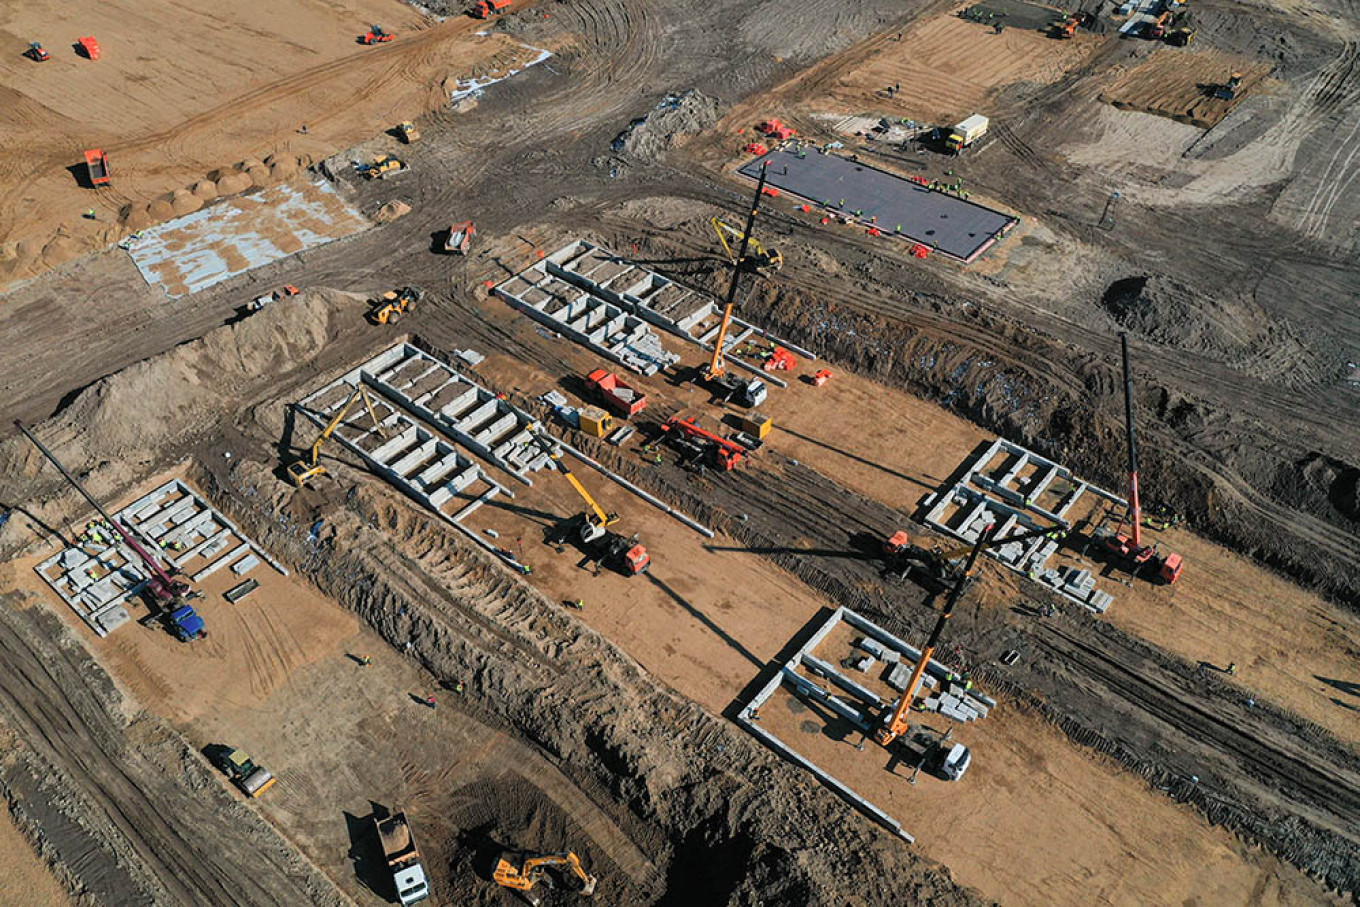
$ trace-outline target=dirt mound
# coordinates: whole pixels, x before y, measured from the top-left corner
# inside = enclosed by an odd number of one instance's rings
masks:
[[[164,354],[137,363],[82,390],[73,400],[39,428],[40,437],[67,463],[95,466],[86,481],[94,494],[121,491],[131,471],[145,465],[171,445],[185,439],[235,408],[244,396],[314,358],[335,336],[342,321],[337,312],[355,310],[354,297],[337,291],[313,289],[286,303],[269,306],[237,324],[221,327]],[[60,481],[21,435],[0,443],[0,500],[21,501],[34,497],[34,481],[40,477],[45,487]],[[8,537],[0,528],[0,549],[25,533]]]
[[[694,89],[678,94],[666,95],[650,113],[634,121],[614,140],[613,149],[639,161],[652,162],[679,145],[688,137],[712,127],[720,118],[723,108],[721,102]]]
[[[1238,330],[1224,312],[1207,300],[1195,297],[1189,289],[1161,276],[1134,276],[1113,281],[1103,295],[1099,303],[1122,328],[1159,342],[1184,349],[1218,354],[1239,349],[1246,338],[1238,335]]]
[[[1360,523],[1360,468],[1322,454],[1315,452],[1298,461],[1279,465],[1273,489],[1276,495],[1308,511],[1327,518],[1340,517],[1353,523]]]
[[[412,209],[410,205],[399,200],[393,200],[383,205],[377,212],[374,218],[380,224],[390,223],[410,213]]]

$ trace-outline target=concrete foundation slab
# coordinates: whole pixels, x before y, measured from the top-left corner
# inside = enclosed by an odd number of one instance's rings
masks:
[[[895,235],[966,263],[973,261],[1019,223],[1020,219],[949,194],[934,190],[865,163],[812,149],[779,149],[745,164],[738,172],[755,180],[768,162],[766,184],[869,226],[876,226],[885,235]]]

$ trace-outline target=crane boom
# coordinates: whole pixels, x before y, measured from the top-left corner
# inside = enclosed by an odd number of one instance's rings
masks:
[[[114,519],[102,506],[64,466],[49,449],[45,447],[21,421],[15,420],[14,424],[61,474],[71,486],[75,488],[134,552],[150,574],[150,588],[153,596],[160,602],[172,601],[190,591],[188,585],[173,578],[120,521]]]
[[[965,566],[953,586],[928,640],[924,647],[898,704],[887,720],[875,733],[875,740],[881,745],[886,746],[903,733],[908,727],[907,717],[921,683],[925,671],[946,625],[951,617],[954,609],[966,586],[968,578],[983,548],[989,545],[997,527],[991,523],[980,534],[972,548]]]
[[[1133,547],[1141,550],[1141,510],[1139,496],[1137,451],[1134,424],[1132,381],[1129,360],[1128,335],[1124,332],[1120,332],[1124,387],[1127,442],[1129,464],[1129,505],[1131,510]]]
[[[725,301],[723,315],[714,344],[714,348],[706,377],[709,381],[722,377],[726,372],[724,348],[739,288],[741,275],[747,259],[747,254],[766,181],[768,164],[768,160],[759,175],[753,202],[740,238],[737,255],[732,261],[732,275]]]
[[[568,481],[577,493],[587,505],[597,525],[602,527],[610,525],[618,521],[617,515],[606,513],[566,464],[558,447],[550,442],[544,435],[533,433],[534,439],[548,456],[556,468]]]

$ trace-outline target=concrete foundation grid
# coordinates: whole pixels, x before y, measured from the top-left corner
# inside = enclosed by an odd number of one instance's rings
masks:
[[[174,479],[113,514],[168,572],[187,575],[195,584],[226,567],[237,577],[245,575],[264,562],[285,576],[289,571],[246,537],[234,523],[213,508],[182,480]],[[91,524],[75,546],[67,547],[38,565],[34,570],[101,638],[131,619],[125,605],[143,592],[150,576],[138,557],[111,528]]]

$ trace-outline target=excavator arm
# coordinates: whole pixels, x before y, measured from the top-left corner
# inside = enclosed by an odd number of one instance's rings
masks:
[[[557,470],[563,475],[586,504],[595,524],[601,528],[618,522],[618,515],[606,513],[566,464],[559,448],[543,435],[536,432],[532,435],[540,447],[548,456]]]
[[[324,444],[343,421],[356,400],[362,399],[376,430],[381,434],[381,425],[374,408],[372,399],[363,384],[359,384],[313,443],[306,458],[297,460],[288,466],[288,474],[296,486],[301,487],[311,478],[325,474],[325,467],[320,464],[320,452]]]
[[[529,892],[542,878],[545,871],[551,868],[569,871],[581,884],[579,894],[585,897],[593,896],[598,879],[586,873],[579,858],[572,852],[527,854],[501,854],[492,877],[499,885],[522,892]],[[520,858],[524,861],[518,867],[512,862],[512,858]]]

